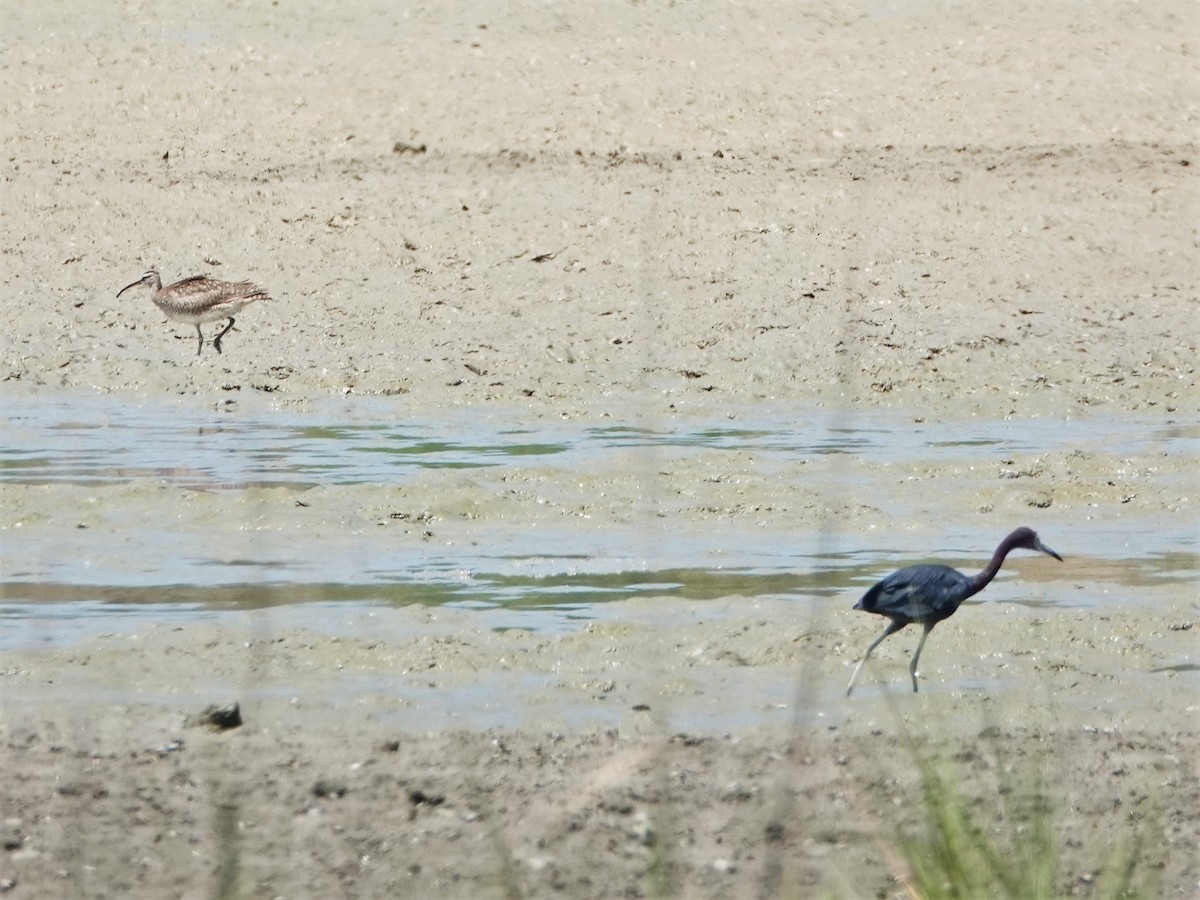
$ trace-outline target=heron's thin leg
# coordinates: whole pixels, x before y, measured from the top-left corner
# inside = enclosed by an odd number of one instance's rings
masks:
[[[872,652],[882,641],[892,634],[904,627],[906,624],[893,620],[882,634],[876,639],[871,644],[857,665],[853,673],[848,686],[846,696],[850,696],[854,685],[861,669]]]
[[[917,667],[918,660],[927,637],[933,627],[932,623],[925,624],[915,652],[910,665],[910,671],[914,693],[918,693]]]
[[[224,329],[218,334],[214,340],[214,346],[219,354],[221,352],[220,345],[221,339],[233,328],[235,320],[231,316],[228,323]]]
[[[198,348],[197,351],[197,355],[201,355],[203,344],[203,335],[201,327],[198,323],[196,326],[199,338]]]

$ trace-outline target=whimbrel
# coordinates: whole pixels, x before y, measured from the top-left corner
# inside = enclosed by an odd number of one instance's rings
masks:
[[[148,286],[151,291],[151,300],[171,320],[195,325],[199,336],[198,355],[202,352],[203,334],[200,324],[228,318],[228,324],[213,340],[213,347],[221,354],[221,339],[234,327],[234,316],[250,303],[259,300],[270,299],[267,293],[250,282],[225,282],[202,276],[193,276],[163,287],[158,271],[153,266],[140,277],[117,293],[118,299],[125,291],[140,285]]]

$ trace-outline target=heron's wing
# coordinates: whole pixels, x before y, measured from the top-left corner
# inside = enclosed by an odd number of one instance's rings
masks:
[[[920,565],[899,570],[886,577],[867,592],[855,608],[911,622],[937,621],[952,614],[966,594],[969,579],[961,573],[949,567],[937,565]]]

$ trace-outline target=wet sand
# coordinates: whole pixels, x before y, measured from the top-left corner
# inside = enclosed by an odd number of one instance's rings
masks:
[[[140,480],[99,488],[0,483],[6,583],[19,577],[20,554],[81,552],[88,532],[146,529],[164,515],[181,542],[212,542],[215,557],[246,543],[362,541],[367,557],[435,540],[444,549],[514,533],[577,534],[596,527],[706,535],[785,530],[814,549],[848,533],[858,545],[926,552],[1024,523],[1038,527],[1067,560],[1013,558],[1012,576],[1046,607],[984,602],[963,609],[929,638],[918,696],[904,690],[915,632],[889,639],[852,703],[841,697],[852,664],[883,623],[824,598],[624,601],[561,635],[514,630],[484,611],[360,607],[315,627],[287,608],[225,613],[209,621],[121,629],[63,647],[16,646],[0,655],[0,888],[16,896],[905,896],[906,869],[892,836],[921,817],[906,734],[949,762],[998,834],[1006,830],[1000,791],[1009,772],[1047,772],[1061,829],[1060,893],[1087,896],[1112,847],[1140,826],[1164,896],[1190,896],[1200,884],[1195,645],[1197,350],[1194,9],[1189,5],[969,9],[727,6],[594,8],[571,4],[416,8],[245,7],[197,23],[186,5],[10,12],[0,132],[9,156],[0,274],[7,321],[0,347],[1,399],[189,396],[230,413],[363,395],[429,421],[475,412],[521,420],[635,425],[749,419],[759,410],[890,411],[956,433],[968,419],[1159,418],[1184,438],[1179,444],[1063,450],[880,467],[813,458],[773,467],[717,454],[647,462],[635,452],[584,474],[516,463],[501,473],[431,472],[404,485],[201,492]],[[262,283],[275,299],[243,311],[219,354],[194,355],[194,329],[165,322],[142,291],[113,296],[152,263],[170,280],[199,272]],[[1108,537],[1163,532],[1170,574],[1130,583],[1088,536],[1092,522]],[[245,724],[219,735],[184,723],[208,704],[240,701]]]
[[[665,629],[682,616],[669,600],[616,603],[601,621],[565,637],[491,628],[488,613],[413,608],[342,614],[316,631],[291,624],[287,611],[258,611],[223,626],[154,627],[90,640],[70,650],[8,654],[5,757],[23,776],[5,780],[4,806],[18,821],[8,869],[43,891],[200,896],[210,893],[221,850],[217,823],[225,808],[236,819],[242,890],[251,895],[504,896],[513,883],[526,896],[624,897],[645,891],[655,854],[665,855],[676,890],[687,896],[786,896],[832,886],[854,895],[899,891],[897,865],[880,853],[897,827],[917,828],[916,777],[900,736],[916,739],[931,758],[945,755],[998,833],[1004,828],[995,781],[1049,778],[1063,834],[1064,887],[1083,888],[1134,824],[1145,822],[1156,845],[1146,858],[1177,894],[1195,877],[1195,673],[1172,670],[1194,647],[1194,603],[1166,592],[1157,613],[1044,611],[985,604],[967,609],[935,631],[926,652],[924,693],[907,694],[907,662],[916,634],[883,644],[874,671],[890,691],[865,683],[849,704],[842,694],[851,661],[875,630],[843,610],[798,617],[795,604],[738,599],[690,605],[691,625]],[[245,725],[221,735],[185,725],[183,713],[240,698]]]

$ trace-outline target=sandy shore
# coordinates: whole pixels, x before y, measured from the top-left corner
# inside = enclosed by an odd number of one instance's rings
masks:
[[[926,653],[927,692],[841,696],[849,668],[881,623],[838,604],[731,597],[695,605],[660,597],[607,605],[594,623],[555,636],[499,627],[487,613],[415,608],[356,611],[318,629],[285,608],[95,635],[69,647],[19,646],[0,654],[0,890],[13,896],[684,897],[905,896],[906,867],[891,836],[921,817],[905,734],[950,763],[999,835],[1008,824],[998,797],[1007,775],[1040,768],[1054,785],[1062,855],[1059,892],[1089,896],[1113,845],[1145,828],[1145,871],[1162,877],[1162,896],[1192,896],[1200,885],[1195,642],[1197,347],[1195,8],[1189,3],[1024,7],[701,4],[491,5],[229,7],[199,22],[188,4],[7,11],[0,134],[7,152],[0,271],[7,328],[0,342],[0,400],[190,397],[229,410],[312,406],[329,397],[385,399],[416,420],[475,412],[529,422],[701,423],[783,410],[888,411],[925,424],[1007,419],[1162,422],[1180,442],[1029,452],[1012,460],[848,469],[845,460],[804,459],[778,468],[702,455],[643,470],[620,458],[585,477],[531,464],[495,473],[432,472],[404,487],[313,488],[302,508],[286,490],[223,491],[197,497],[142,481],[94,489],[0,481],[6,585],[34,552],[87,552],[83,534],[145,528],[169,508],[178,537],[234,551],[242,536],[212,523],[258,516],[279,541],[379,540],[467,545],[503,532],[549,533],[603,521],[636,531],[653,503],[656,525],[712,540],[762,527],[812,546],[832,529],[889,547],[937,548],[955,531],[999,534],[1025,520],[1075,543],[1065,563],[1013,560],[1032,592],[1087,592],[1081,606],[975,605],[938,629]],[[243,311],[218,356],[138,293],[114,294],[154,263],[168,280],[200,272],[261,283],[274,299]],[[1165,533],[1168,576],[1129,582],[1085,536],[1096,521],[1107,535]],[[219,735],[184,723],[207,704],[240,700],[244,725]],[[915,634],[882,646],[875,676],[901,689]],[[415,529],[388,518],[399,507],[429,516]]]

